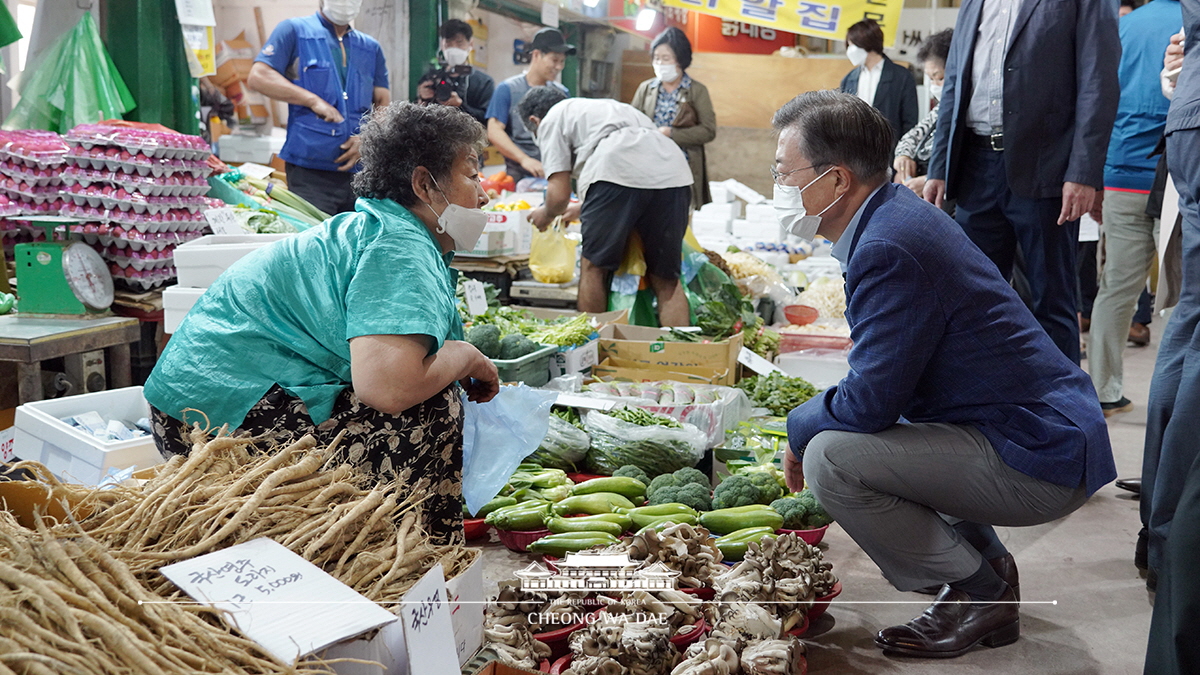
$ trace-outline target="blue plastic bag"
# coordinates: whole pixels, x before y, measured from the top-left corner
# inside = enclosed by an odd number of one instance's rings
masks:
[[[469,401],[464,397],[463,495],[469,512],[474,513],[496,496],[508,481],[524,458],[536,450],[548,432],[550,411],[558,396],[557,392],[535,389],[523,385],[502,387],[493,400],[482,404]]]

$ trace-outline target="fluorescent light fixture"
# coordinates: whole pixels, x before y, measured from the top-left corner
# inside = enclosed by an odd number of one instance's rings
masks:
[[[584,0],[583,4],[587,7],[591,8],[595,8],[599,5],[601,0]]]
[[[644,7],[637,16],[635,27],[637,31],[647,31],[651,29],[658,13],[657,11],[648,7]]]

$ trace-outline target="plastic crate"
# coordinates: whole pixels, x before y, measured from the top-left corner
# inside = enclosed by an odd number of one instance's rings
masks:
[[[133,466],[145,468],[164,462],[151,436],[140,437],[125,441],[103,442],[65,423],[60,419],[94,411],[108,419],[119,419],[130,422],[149,416],[149,407],[143,396],[143,388],[138,386],[28,403],[18,407],[15,414],[14,452],[18,458],[42,462],[58,477],[65,482],[95,485],[102,481],[110,469],[123,469]]]
[[[506,360],[492,359],[499,372],[499,378],[501,382],[522,382],[532,387],[541,387],[551,380],[549,366],[551,358],[558,352],[558,346],[549,345],[518,359]]]

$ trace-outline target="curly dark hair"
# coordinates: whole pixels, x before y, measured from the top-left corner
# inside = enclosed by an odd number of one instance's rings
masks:
[[[536,116],[540,119],[544,119],[551,108],[556,104],[568,98],[559,88],[548,85],[531,88],[522,98],[518,105],[518,110],[522,121],[528,125],[528,121],[531,116]]]
[[[923,63],[932,58],[940,59],[943,63],[947,60],[954,31],[951,27],[933,34],[924,40],[917,54],[917,61]]]
[[[420,201],[412,189],[412,174],[419,167],[425,167],[437,179],[447,177],[457,159],[470,150],[481,151],[485,138],[484,128],[471,115],[449,106],[420,106],[405,102],[395,102],[384,108],[376,108],[363,118],[361,133],[361,171],[352,178],[356,196],[391,199],[406,207],[414,206]]]
[[[681,70],[686,70],[692,62],[692,49],[691,44],[685,33],[677,27],[669,27],[653,39],[650,47],[651,53],[660,45],[665,44],[671,48]]]

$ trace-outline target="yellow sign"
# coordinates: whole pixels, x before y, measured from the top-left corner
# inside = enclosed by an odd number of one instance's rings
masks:
[[[894,47],[899,19],[904,0],[663,0],[665,6],[682,8],[735,21],[759,25],[779,30],[838,41],[844,40],[849,27],[862,19],[874,19],[883,29],[885,46]]]
[[[216,74],[214,28],[209,26],[182,25],[184,39],[187,46],[186,53],[187,60],[192,77],[202,77]]]

